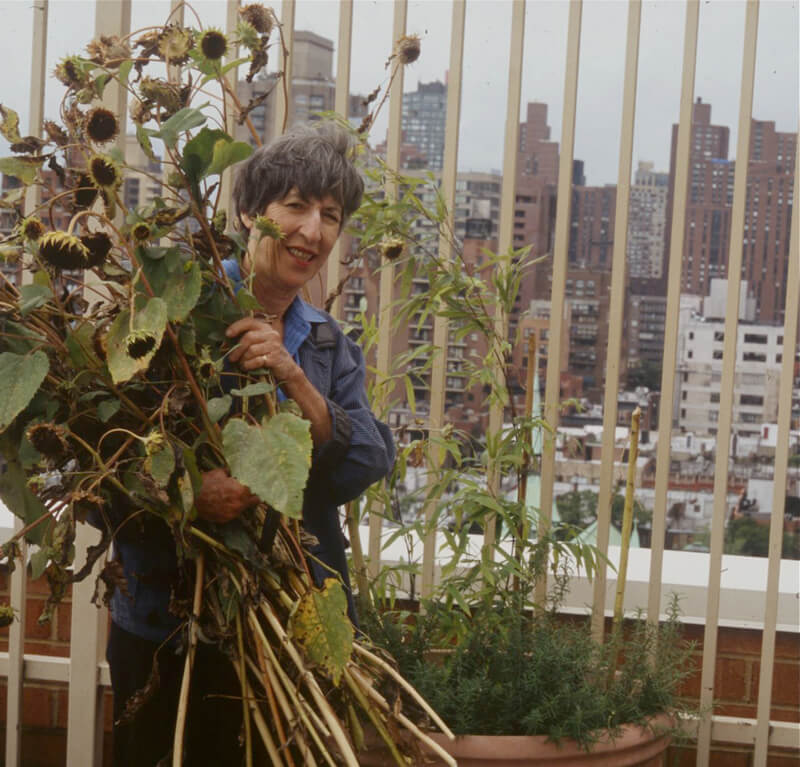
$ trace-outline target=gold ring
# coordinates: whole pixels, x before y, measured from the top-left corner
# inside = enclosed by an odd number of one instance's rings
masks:
[[[267,355],[262,355],[261,357],[262,365],[263,367],[267,367],[267,359],[268,361]]]

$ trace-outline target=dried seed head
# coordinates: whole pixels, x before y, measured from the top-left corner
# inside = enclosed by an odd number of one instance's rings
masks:
[[[118,167],[110,157],[103,155],[94,155],[89,159],[88,169],[89,175],[93,184],[97,187],[103,190],[112,190],[118,187],[122,181],[121,173]]]
[[[4,605],[0,605],[0,628],[4,628],[9,626],[14,622],[15,614],[14,608],[9,604]]]
[[[276,240],[280,240],[285,237],[278,223],[272,219],[266,216],[258,216],[253,220],[254,228],[260,235],[259,239],[266,237]]]
[[[87,267],[98,267],[104,263],[111,248],[112,243],[110,238],[105,232],[95,232],[81,237],[80,239],[89,252]]]
[[[68,88],[73,89],[78,89],[87,84],[88,78],[81,64],[81,60],[75,56],[67,56],[58,63],[54,71],[54,76]]]
[[[212,227],[214,231],[220,234],[224,233],[227,225],[227,211],[221,208],[214,216],[212,220]]]
[[[54,122],[49,120],[45,120],[43,126],[50,140],[60,146],[64,146],[69,142],[69,138],[63,128]]]
[[[396,237],[389,237],[383,239],[379,245],[382,256],[390,261],[394,261],[402,255],[404,248],[404,242],[402,238]]]
[[[118,35],[103,35],[94,39],[87,44],[86,49],[90,60],[100,65],[109,66],[117,66],[124,60],[130,57],[130,49],[127,43],[121,41]]]
[[[129,334],[126,340],[126,347],[128,355],[133,359],[141,359],[151,352],[155,348],[156,338],[150,331],[136,330]]]
[[[75,206],[81,209],[90,207],[95,201],[98,193],[97,189],[88,173],[83,172],[78,175],[76,183],[76,187],[73,193],[73,198]]]
[[[51,423],[40,423],[27,428],[27,438],[37,451],[47,458],[55,460],[65,458],[70,450],[66,438],[66,431],[63,426]]]
[[[181,26],[174,24],[167,26],[159,36],[158,41],[158,50],[160,55],[171,64],[179,65],[185,63],[189,57],[189,52],[193,46],[193,40],[190,32]]]
[[[138,98],[133,98],[130,107],[129,111],[132,121],[138,124],[142,124],[150,120],[152,117],[149,107]]]
[[[54,268],[68,270],[85,268],[89,258],[89,251],[77,236],[60,231],[47,233],[39,239],[39,252],[42,259]]]
[[[119,131],[119,124],[113,112],[103,107],[96,107],[87,114],[85,124],[85,130],[89,139],[96,143],[106,143],[116,138]]]
[[[239,9],[239,13],[243,20],[253,26],[258,33],[269,36],[273,28],[274,18],[271,11],[263,5],[259,3],[254,3],[243,6]]]
[[[103,498],[89,491],[80,490],[73,493],[71,500],[73,512],[75,519],[79,521],[84,521],[89,517],[98,519],[105,508],[105,502]]]
[[[24,238],[30,241],[37,241],[45,232],[44,226],[40,220],[34,216],[30,216],[22,221],[19,228],[21,233]]]
[[[140,83],[139,90],[143,101],[148,101],[154,103],[168,111],[176,111],[181,108],[181,99],[179,90],[168,82],[160,78],[144,77]]]
[[[225,55],[227,48],[227,41],[223,33],[215,29],[208,29],[202,35],[199,42],[200,49],[205,57],[210,60],[218,60]]]
[[[147,240],[151,237],[151,228],[149,224],[145,222],[139,222],[134,225],[131,231],[133,238],[139,242],[143,242]]]
[[[421,50],[421,45],[420,38],[416,35],[404,35],[396,42],[396,55],[400,63],[404,65],[410,64],[416,61],[419,57]]]

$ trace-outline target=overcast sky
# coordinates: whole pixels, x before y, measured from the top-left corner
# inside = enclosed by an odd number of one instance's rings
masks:
[[[585,0],[583,13],[575,157],[584,160],[588,184],[614,183],[617,179],[627,10],[624,0]],[[461,169],[484,170],[501,169],[507,91],[508,51],[512,0],[468,0],[459,159]],[[671,124],[678,120],[685,7],[683,0],[644,0],[642,18],[634,160],[654,161],[656,169],[668,170]],[[753,117],[775,121],[779,130],[796,131],[798,124],[798,2],[794,0],[761,0]],[[695,95],[712,104],[712,121],[732,128],[731,153],[735,154],[745,5],[743,0],[713,0],[702,2]],[[526,17],[522,115],[528,100],[547,102],[553,140],[560,140],[569,0],[528,0]],[[392,3],[388,0],[355,0],[351,91],[367,93],[385,78],[383,64],[392,46]],[[32,14],[30,0],[0,0],[4,65],[0,71],[0,101],[19,110],[27,130]],[[414,90],[418,82],[444,78],[448,65],[452,6],[450,0],[416,0],[409,3],[408,30],[423,37],[420,61],[406,69],[405,90]],[[79,51],[91,35],[94,23],[94,0],[49,0],[48,69],[64,54]],[[296,26],[337,40],[338,6],[336,0],[297,0]],[[169,0],[133,0],[133,29],[163,21],[169,9]],[[205,25],[223,26],[225,9],[223,0],[201,0],[193,4]],[[46,93],[46,116],[56,116],[61,85],[51,80]],[[373,133],[377,140],[384,136],[386,114]]]

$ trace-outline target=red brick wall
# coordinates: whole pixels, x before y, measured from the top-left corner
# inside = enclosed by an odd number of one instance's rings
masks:
[[[756,718],[761,644],[761,631],[722,627],[718,633],[715,679],[715,714]],[[25,685],[23,696],[23,734],[22,743],[24,767],[61,767],[65,762],[67,710],[68,705],[66,685],[33,682]],[[53,620],[48,624],[38,625],[37,621],[48,593],[46,580],[28,582],[25,653],[68,656],[71,607],[70,594],[57,606]],[[779,632],[776,637],[775,664],[773,678],[771,720],[800,722],[800,641],[797,634]],[[711,758],[713,767],[749,767],[752,760],[752,748],[734,744],[715,744]],[[686,637],[697,644],[695,673],[687,682],[684,693],[693,700],[699,700],[704,627],[688,625],[685,630]],[[696,757],[694,747],[672,747],[667,762],[672,767],[694,767]],[[768,767],[798,767],[797,753],[772,749],[769,754]],[[111,700],[108,694],[105,703],[105,764],[110,765]],[[5,680],[0,680],[0,747],[4,748],[5,735],[6,689]],[[0,603],[7,603],[9,595],[7,571],[0,569]],[[8,628],[0,630],[0,650],[7,650]]]

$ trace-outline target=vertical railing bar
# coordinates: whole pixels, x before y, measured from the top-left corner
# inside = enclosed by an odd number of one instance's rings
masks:
[[[390,389],[392,304],[394,291],[395,273],[394,265],[387,261],[380,272],[378,338],[376,361],[376,390],[378,394],[378,415],[385,416],[388,405],[388,398]],[[397,171],[400,165],[402,110],[404,71],[402,66],[398,68],[390,89],[386,161],[389,169]],[[380,563],[382,520],[380,514],[370,510],[369,519],[369,554],[368,573],[371,578],[377,577]],[[407,0],[395,0],[393,18],[393,43],[405,34],[407,18]],[[397,180],[389,178],[384,192],[390,199],[395,199],[400,195]]]
[[[629,0],[623,100],[612,266],[608,340],[603,413],[602,461],[597,511],[598,519],[597,547],[603,556],[607,555],[611,521],[611,502],[615,457],[615,437],[618,405],[617,401],[625,300],[627,237],[632,161],[632,150],[635,121],[640,27],[641,19],[641,0]],[[606,564],[601,562],[595,574],[592,619],[592,633],[601,642],[604,632],[606,577]]]
[[[700,709],[707,713],[701,719],[698,735],[698,767],[708,767],[710,756],[711,732],[711,718],[716,658],[725,516],[727,509],[727,491],[736,363],[744,217],[746,197],[756,53],[759,0],[746,3],[745,28],[734,191],[731,215],[731,230],[727,275],[728,281],[720,404],[719,429],[717,438],[714,483],[714,503],[711,531],[709,574],[701,683]]]
[[[294,39],[295,13],[295,0],[282,0],[280,20],[285,48],[279,45],[279,71],[283,73],[283,83],[279,82],[275,90],[275,102],[273,130],[272,136],[276,137],[282,135],[284,131],[284,118],[288,119],[291,113],[293,56],[292,54]]]
[[[755,745],[753,767],[766,767],[768,746],[771,697],[773,679],[779,584],[789,451],[789,436],[791,421],[792,391],[800,298],[800,243],[798,201],[800,170],[800,162],[796,157],[795,166],[786,296],[784,311],[783,358],[779,392],[778,427],[774,469],[773,503],[770,521],[769,552],[764,624],[760,665]]]
[[[652,526],[650,572],[648,594],[648,622],[652,625],[658,624],[660,609],[670,458],[670,453],[680,308],[682,259],[688,190],[694,90],[699,22],[699,0],[688,0],[686,6],[679,122],[678,127],[667,290],[664,349],[659,408],[654,507]]]
[[[336,82],[334,100],[334,111],[346,121],[349,117],[349,94],[351,71],[353,4],[352,0],[340,0],[339,31],[337,54],[337,61]],[[326,264],[327,274],[326,295],[331,296],[336,292],[341,275],[341,262],[343,245],[349,245],[351,241],[349,236],[343,235],[338,239]],[[332,305],[329,311],[336,319],[341,319],[343,312],[343,303],[339,295]]]
[[[516,167],[519,145],[522,69],[524,49],[524,35],[526,4],[525,0],[520,0],[512,5],[512,11],[505,138],[498,238],[498,252],[503,269],[510,267],[513,238],[513,227],[516,196]],[[507,342],[509,318],[504,308],[497,302],[495,307],[494,326],[495,337],[491,344],[495,357],[492,362],[494,369],[493,375],[501,386],[504,382],[501,366],[506,355],[503,346]],[[489,434],[496,439],[502,430],[505,403],[499,398],[489,405]],[[489,493],[497,497],[500,493],[500,474],[497,466],[490,462],[488,485]],[[491,518],[486,523],[484,533],[484,548],[490,552],[495,542],[496,531],[495,519]]]
[[[464,37],[466,3],[459,0],[453,0],[447,94],[447,107],[445,129],[445,142],[441,183],[441,193],[447,212],[446,220],[440,225],[439,246],[439,259],[444,264],[449,263],[453,257],[451,234],[454,230],[458,150],[461,105]],[[434,323],[433,342],[434,356],[431,374],[429,426],[429,434],[440,434],[444,421],[446,371],[449,348],[449,323],[446,317],[436,316]],[[429,499],[425,505],[424,513],[426,532],[423,544],[423,564],[421,594],[423,598],[429,596],[433,590],[436,535],[436,529],[428,529],[435,512],[436,499]],[[434,451],[429,474],[426,498],[430,496],[434,484],[438,478],[438,471],[444,459],[443,449],[439,448]]]
[[[8,646],[9,662],[7,681],[5,763],[9,767],[17,767],[21,761],[22,707],[24,680],[24,638],[26,618],[28,548],[23,538],[20,542],[19,561],[10,577],[9,594],[10,605],[15,613],[15,619],[9,627]],[[32,10],[33,18],[31,70],[31,91],[29,105],[29,133],[40,138],[43,124],[47,42],[48,0],[34,0]],[[33,213],[41,201],[41,185],[31,185],[26,192],[25,203],[25,215]],[[23,529],[22,519],[14,518],[14,535]],[[23,284],[32,280],[32,271],[22,271]]]
[[[223,171],[220,181],[220,185],[217,210],[223,210],[227,212],[229,221],[232,221],[233,206],[232,201],[233,175],[234,168],[228,167]],[[225,121],[225,130],[228,135],[234,136],[236,129],[236,111],[235,102],[228,93],[223,93]],[[238,12],[239,0],[226,0],[226,33],[229,40],[234,36],[239,18]],[[239,67],[233,67],[224,76],[228,86],[235,94],[237,90]],[[226,56],[226,61],[235,61],[239,55],[239,44],[230,46]]]
[[[539,540],[547,533],[551,523],[555,470],[556,432],[559,424],[560,366],[565,305],[565,291],[569,241],[576,111],[580,49],[582,0],[574,0],[569,7],[569,12],[561,143],[559,166],[551,296],[545,392],[544,419],[550,431],[543,432],[540,506],[538,528]],[[540,577],[537,582],[535,596],[537,603],[544,604],[547,588],[546,577]]]

